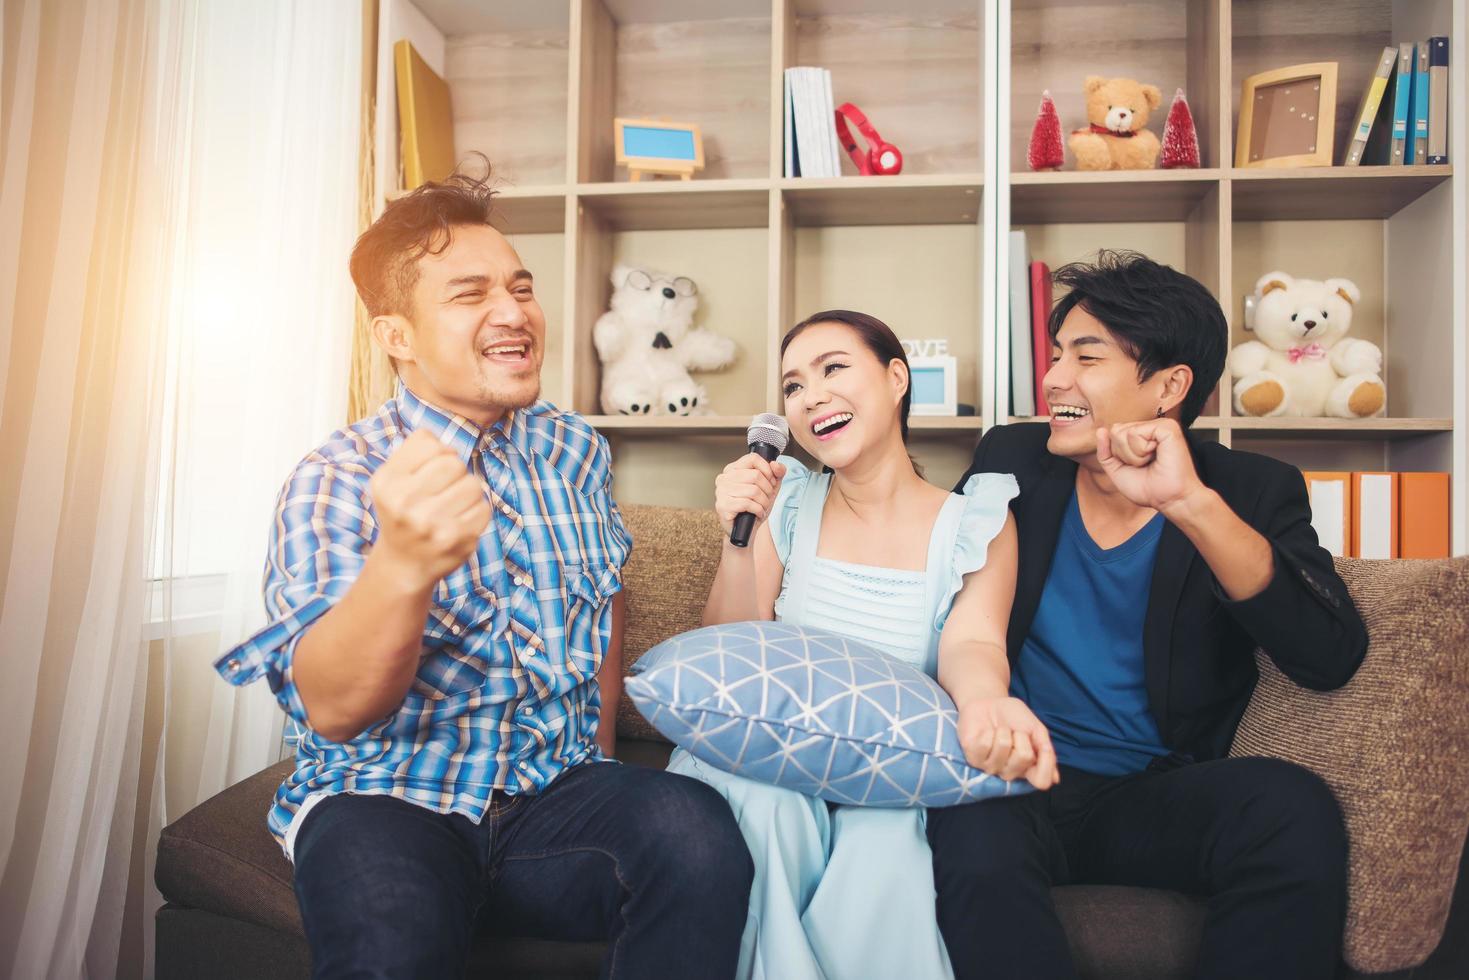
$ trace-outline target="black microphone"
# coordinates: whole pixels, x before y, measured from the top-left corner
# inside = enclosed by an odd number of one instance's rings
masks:
[[[777,458],[788,442],[789,432],[786,420],[779,414],[763,413],[753,417],[747,432],[748,449],[770,463]],[[743,512],[735,517],[730,537],[731,545],[743,548],[748,546],[755,521],[755,513]]]

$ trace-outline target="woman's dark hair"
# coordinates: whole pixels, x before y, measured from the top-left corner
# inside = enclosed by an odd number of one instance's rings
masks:
[[[792,340],[810,326],[821,323],[840,323],[854,330],[866,346],[885,368],[894,360],[900,360],[909,374],[909,383],[901,401],[900,412],[901,435],[904,442],[908,440],[912,385],[911,374],[905,350],[896,335],[884,322],[868,314],[846,310],[828,310],[810,316],[793,326],[782,338],[779,353],[782,358]]]
[[[453,227],[461,225],[490,225],[495,191],[491,186],[489,161],[481,154],[472,154],[472,166],[483,173],[482,177],[458,171],[441,181],[428,181],[408,194],[389,203],[380,217],[358,238],[350,257],[350,274],[369,315],[410,314],[412,293],[419,276],[417,261],[425,255],[441,253],[451,243]]]
[[[1193,382],[1180,407],[1181,423],[1186,428],[1194,422],[1222,374],[1227,354],[1228,326],[1219,303],[1199,281],[1135,252],[1102,250],[1094,263],[1072,263],[1055,270],[1053,282],[1070,289],[1051,311],[1048,328],[1053,344],[1067,315],[1078,305],[1102,323],[1137,365],[1140,384],[1160,369],[1186,364],[1193,371]]]

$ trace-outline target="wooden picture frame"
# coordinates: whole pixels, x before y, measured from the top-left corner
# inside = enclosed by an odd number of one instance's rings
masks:
[[[1235,167],[1301,167],[1332,166],[1338,66],[1336,62],[1317,62],[1286,67],[1250,76],[1244,80],[1241,95],[1235,158]]]
[[[705,161],[700,127],[696,124],[644,119],[614,118],[614,145],[617,165],[629,167],[630,181],[638,182],[643,174],[667,174],[690,180],[694,172],[704,169]]]

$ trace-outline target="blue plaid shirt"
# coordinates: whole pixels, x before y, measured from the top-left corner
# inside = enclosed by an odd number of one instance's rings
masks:
[[[569,767],[601,758],[595,737],[601,710],[596,675],[608,646],[612,598],[632,543],[610,494],[609,451],[605,440],[580,417],[543,402],[511,414],[488,430],[432,407],[401,386],[375,415],[337,433],[297,465],[278,498],[263,586],[270,624],[216,661],[216,670],[233,685],[266,678],[285,711],[303,727],[294,771],[279,789],[269,816],[269,828],[290,854],[290,827],[307,801],[338,793],[388,794],[442,813],[459,812],[478,822],[489,808],[492,792],[538,793]],[[459,454],[469,471],[482,479],[494,516],[469,561],[438,583],[425,625],[420,666],[401,706],[347,743],[333,743],[312,731],[293,679],[293,654],[307,629],[343,596],[356,579],[379,532],[367,486],[370,476],[414,429],[427,429]]]

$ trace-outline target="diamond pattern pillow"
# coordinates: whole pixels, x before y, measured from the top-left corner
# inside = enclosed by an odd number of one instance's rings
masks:
[[[887,807],[941,807],[1032,790],[1024,781],[1008,783],[968,765],[958,742],[955,705],[935,680],[914,667],[837,634],[781,622],[757,621],[706,627],[670,638],[639,659],[626,683],[627,692],[644,716],[663,734],[702,761],[726,771],[839,803]]]

